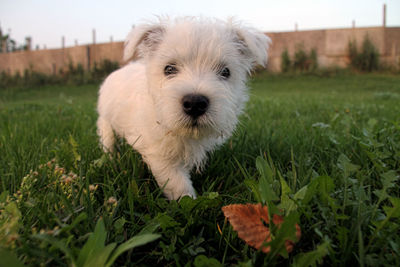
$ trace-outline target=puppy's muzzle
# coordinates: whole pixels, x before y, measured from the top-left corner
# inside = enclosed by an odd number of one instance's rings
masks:
[[[206,112],[209,106],[209,100],[206,96],[202,95],[194,94],[188,94],[183,97],[182,100],[183,111],[193,119],[196,119],[202,115]]]

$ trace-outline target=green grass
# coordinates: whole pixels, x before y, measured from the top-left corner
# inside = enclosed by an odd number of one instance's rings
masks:
[[[65,266],[69,265],[86,266],[109,263],[120,247],[127,250],[116,258],[114,265],[137,266],[216,266],[220,264],[245,266],[280,265],[306,266],[315,264],[334,265],[377,265],[400,266],[400,76],[378,74],[360,75],[340,74],[332,77],[276,75],[260,75],[250,82],[252,96],[235,135],[222,147],[210,156],[206,170],[200,174],[193,173],[192,179],[199,196],[197,200],[185,198],[179,202],[166,200],[139,155],[122,141],[118,143],[117,153],[110,159],[100,151],[95,130],[97,86],[56,86],[26,89],[0,89],[0,265],[7,260],[33,265]],[[287,224],[279,229],[273,228],[275,238],[271,245],[272,253],[266,255],[246,245],[237,235],[224,218],[221,207],[229,203],[266,203],[271,210],[286,215]],[[302,228],[302,237],[291,254],[285,255],[281,248],[284,240],[292,237],[295,222]],[[133,248],[132,238],[141,239],[140,247]]]

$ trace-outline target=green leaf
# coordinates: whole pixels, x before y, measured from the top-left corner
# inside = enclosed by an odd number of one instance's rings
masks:
[[[112,243],[108,245],[100,250],[96,251],[96,253],[91,255],[93,256],[85,262],[84,267],[89,267],[96,266],[101,267],[106,266],[108,260],[112,252],[116,246],[116,243]]]
[[[257,203],[258,201],[259,203],[263,202],[262,198],[260,194],[259,186],[257,182],[257,181],[250,179],[245,179],[244,183],[245,183],[246,186],[250,188],[253,193],[253,194]]]
[[[317,178],[318,182],[318,191],[321,197],[324,201],[331,202],[330,192],[332,192],[335,186],[332,178],[328,176],[321,176]]]
[[[387,191],[389,189],[394,187],[397,180],[399,180],[399,176],[397,175],[395,171],[391,170],[391,171],[386,172],[381,175],[382,180],[381,178],[383,188],[374,190],[373,193],[379,198],[378,201],[378,205],[384,200],[390,197]]]
[[[109,155],[107,154],[102,154],[102,155],[99,159],[93,160],[92,165],[93,163],[93,166],[100,168],[109,160]]]
[[[380,202],[388,198],[389,196],[384,189],[380,189],[378,190],[374,190],[373,193],[377,196],[379,200],[378,201],[378,206]]]
[[[340,245],[340,247],[344,248],[345,247],[348,245],[348,242],[350,231],[348,228],[341,226],[337,226],[336,229],[337,234],[336,236],[339,241]]]
[[[323,259],[329,252],[329,244],[330,243],[326,242],[316,247],[315,251],[311,251],[306,253],[300,253],[294,257],[293,266],[296,267],[300,267],[317,266],[322,264],[323,260]]]
[[[293,197],[296,200],[304,200],[305,196],[306,197],[308,189],[309,189],[308,185],[307,185],[305,186],[304,186],[295,193]]]
[[[358,170],[359,168],[359,166],[351,163],[350,159],[345,155],[343,154],[341,154],[338,159],[338,166],[344,173],[345,178],[346,178],[352,173]]]
[[[269,165],[267,161],[261,157],[257,157],[256,162],[256,166],[260,174],[259,183],[259,188],[260,196],[264,202],[276,201],[280,200],[276,193],[273,189],[272,186],[274,183],[274,179],[272,170]]]
[[[274,181],[273,173],[268,162],[263,158],[259,156],[256,159],[256,165],[257,169],[261,176],[262,177],[266,179],[266,181],[272,184]]]
[[[17,257],[13,252],[0,248],[0,266],[9,267],[23,267],[25,266]]]
[[[57,248],[61,250],[65,254],[67,258],[69,258],[74,266],[76,265],[75,263],[76,261],[74,256],[71,250],[67,247],[65,242],[59,240],[51,236],[44,234],[37,234],[32,236],[34,238],[45,241]],[[77,265],[80,266],[82,265]]]
[[[133,194],[137,199],[139,196],[139,188],[135,180],[131,180],[129,185],[131,190],[133,193]]]
[[[304,205],[310,202],[311,200],[317,193],[318,186],[319,182],[318,178],[314,178],[309,184],[305,186],[297,192],[300,194],[300,191],[304,190],[305,191],[304,196],[302,200],[302,204],[304,204]]]
[[[161,237],[161,235],[157,234],[144,234],[140,235],[137,235],[133,237],[119,246],[118,247],[111,256],[110,258],[105,265],[105,267],[111,266],[117,258],[119,256],[126,251],[134,248],[154,241]]]
[[[114,222],[114,228],[117,233],[121,233],[123,230],[124,226],[126,222],[126,219],[123,217],[122,217],[118,219]]]
[[[367,123],[369,130],[372,131],[378,122],[378,120],[374,118],[370,118]]]
[[[380,231],[389,223],[390,223],[391,218],[400,218],[400,198],[398,198],[390,197],[389,199],[394,207],[386,207],[388,206],[383,207],[384,210],[386,214],[386,218],[382,221],[376,223],[376,228],[370,238],[369,242],[365,251],[369,251],[368,250],[374,242],[375,240],[378,236]]]
[[[210,192],[204,195],[204,196],[211,200],[216,199],[219,197],[219,193],[217,192]]]
[[[10,245],[11,244],[6,244],[10,241],[9,237],[12,235],[18,235],[19,230],[22,226],[21,220],[22,216],[22,215],[16,203],[14,202],[9,202],[5,207],[1,207],[0,212],[0,247],[2,246],[6,247]]]
[[[400,198],[398,198],[390,197],[389,199],[393,206],[394,207],[386,207],[388,206],[383,207],[384,210],[387,216],[387,219],[394,218],[400,218]]]
[[[281,197],[283,196],[287,196],[293,192],[291,190],[284,178],[280,175],[279,175],[281,186]]]
[[[74,228],[77,225],[82,221],[86,220],[88,216],[87,215],[85,212],[82,212],[74,219],[70,225],[66,225],[66,226],[61,228],[60,233],[63,232],[67,232]]]
[[[94,232],[92,233],[80,252],[77,263],[78,266],[83,266],[93,258],[98,252],[104,248],[106,239],[107,233],[105,229],[104,223],[102,218],[100,218],[96,224]]]
[[[275,227],[271,227],[270,223],[271,236],[273,237],[271,241],[265,244],[267,246],[271,246],[271,254],[272,259],[276,255],[280,255],[285,258],[288,258],[288,253],[286,249],[286,240],[290,240],[296,242],[296,225],[299,220],[299,214],[296,212],[292,212],[284,217],[284,221],[279,228]]]
[[[75,140],[71,134],[69,136],[69,142],[72,148],[72,152],[74,157],[74,165],[77,169],[77,164],[80,160],[81,162],[81,156],[78,152],[78,144]]]
[[[144,228],[138,233],[138,235],[147,234],[151,234],[155,231],[160,227],[160,224],[156,218],[148,222]]]
[[[209,258],[204,255],[200,255],[196,257],[193,264],[196,267],[221,267],[222,265],[217,259],[213,258]]]
[[[311,125],[313,128],[318,128],[323,129],[330,128],[332,127],[328,124],[326,124],[322,122],[318,122]]]
[[[398,181],[400,176],[398,175],[397,174],[395,171],[391,170],[391,171],[386,172],[381,175],[382,179],[383,177],[382,182],[383,188],[385,191],[390,188],[392,188],[395,186],[395,182]]]
[[[3,191],[0,195],[0,202],[6,202],[8,195],[9,197],[9,192],[7,191]]]
[[[220,204],[220,200],[219,195],[211,192],[210,194],[205,194],[202,196],[197,197],[199,198],[194,199],[188,196],[185,196],[180,199],[179,204],[182,210],[184,215],[187,217],[192,216],[192,215],[195,210],[198,211],[204,211],[214,207],[218,207]]]
[[[294,201],[290,198],[291,190],[287,183],[281,175],[279,175],[280,179],[281,186],[281,202],[279,206],[282,209],[287,213],[297,208],[297,206]]]
[[[155,217],[159,223],[163,231],[164,231],[169,228],[179,227],[181,225],[176,221],[172,218],[172,217],[168,215],[164,212],[165,213],[157,213],[159,214]]]

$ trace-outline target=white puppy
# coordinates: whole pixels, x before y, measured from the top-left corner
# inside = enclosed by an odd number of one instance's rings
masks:
[[[190,170],[194,167],[201,169],[207,154],[231,136],[238,122],[238,116],[242,111],[248,98],[246,84],[246,78],[255,65],[266,65],[269,37],[250,28],[246,28],[231,21],[225,22],[210,19],[185,17],[174,19],[163,18],[154,23],[143,24],[135,27],[127,37],[124,50],[124,59],[133,61],[111,74],[100,88],[98,104],[99,117],[97,123],[98,131],[104,151],[113,151],[114,133],[122,137],[139,152],[150,168],[158,184],[169,199],[177,199],[185,195],[196,197],[190,178]]]

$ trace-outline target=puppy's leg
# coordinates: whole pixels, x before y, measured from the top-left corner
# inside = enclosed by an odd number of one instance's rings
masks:
[[[114,143],[115,139],[113,130],[109,122],[104,119],[100,116],[97,121],[97,134],[99,135],[102,146],[104,152],[113,152],[114,148]]]
[[[163,191],[169,200],[176,200],[186,195],[196,199],[196,194],[193,187],[190,179],[189,170],[188,170],[182,166],[175,166],[168,161],[160,158],[154,159],[156,158],[146,158],[146,161],[150,168],[159,186]]]

